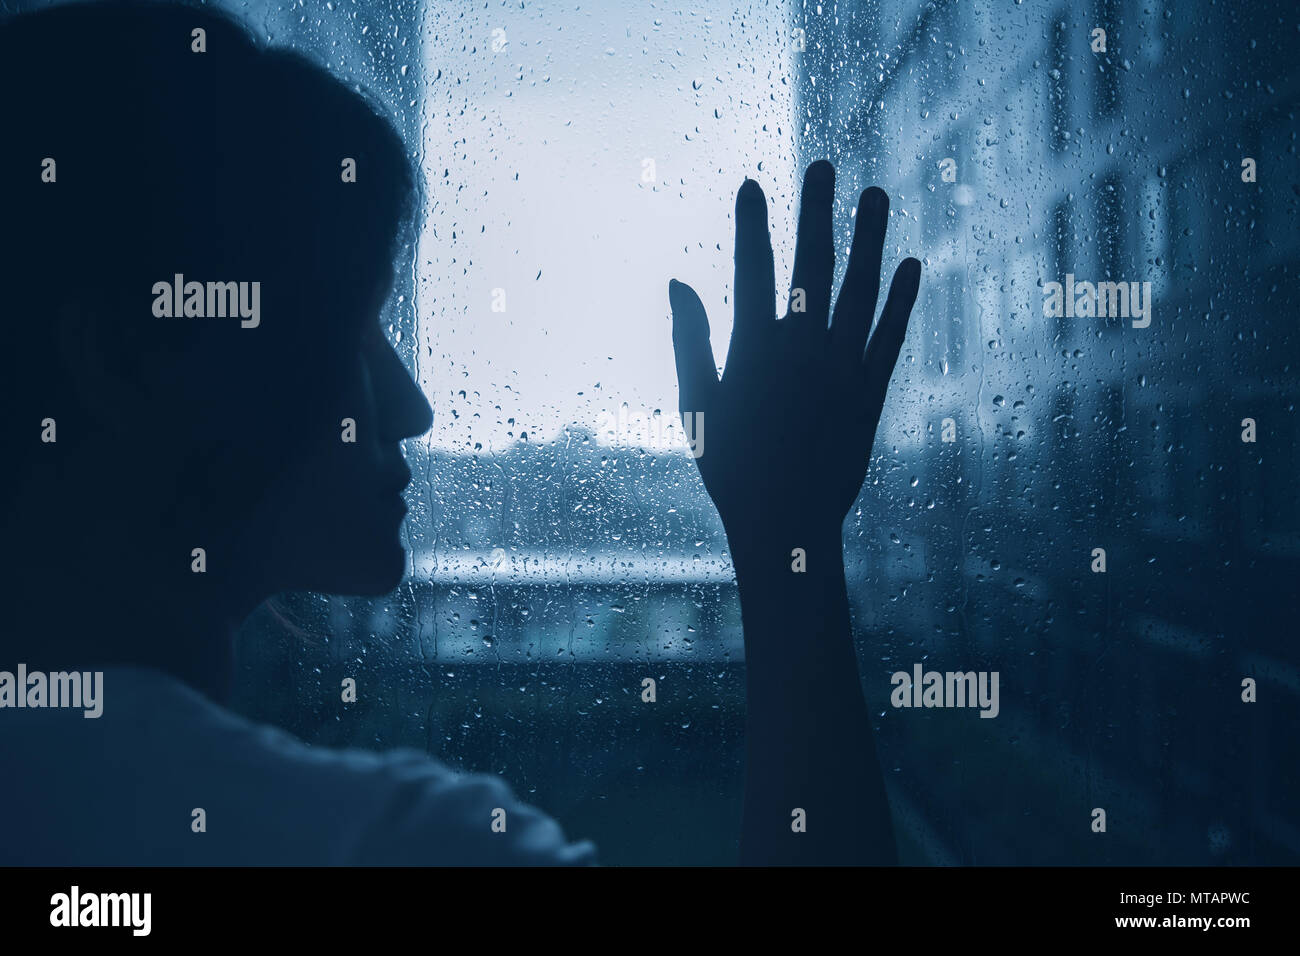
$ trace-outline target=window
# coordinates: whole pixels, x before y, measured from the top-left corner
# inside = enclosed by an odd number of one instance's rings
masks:
[[[1074,200],[1068,196],[1051,205],[1046,237],[1053,271],[1044,281],[1065,283],[1068,275],[1074,273],[1078,240],[1074,224]],[[1056,335],[1072,334],[1074,322],[1063,314],[1060,318],[1046,320],[1054,323]]]
[[[1059,20],[1051,24],[1046,58],[1048,83],[1048,128],[1049,142],[1055,151],[1064,151],[1071,140],[1069,104],[1071,92],[1070,76],[1071,60],[1069,53],[1070,38],[1065,20]]]
[[[1095,282],[1128,283],[1141,279],[1128,269],[1127,250],[1127,239],[1132,216],[1125,213],[1126,205],[1123,181],[1119,172],[1110,172],[1102,179],[1095,192],[1095,231],[1097,276]],[[1105,301],[1099,293],[1097,315],[1100,324],[1111,330],[1121,329],[1131,320],[1114,308],[1117,303]]]
[[[1101,29],[1105,31],[1105,51],[1099,51],[1090,45],[1096,60],[1096,72],[1094,78],[1094,114],[1100,118],[1110,118],[1119,111],[1120,103],[1119,80],[1122,58],[1116,48],[1122,40],[1124,25],[1119,16],[1119,0],[1094,0],[1091,29]]]
[[[724,539],[675,422],[675,387],[664,287],[670,275],[692,282],[708,305],[715,356],[724,359],[730,329],[731,209],[741,178],[755,175],[768,191],[779,286],[791,269],[799,171],[824,155],[840,170],[836,240],[842,272],[856,191],[874,182],[892,196],[884,278],[905,254],[924,259],[923,301],[903,350],[863,496],[844,527],[860,667],[907,861],[1079,863],[1265,861],[1286,855],[1277,831],[1240,803],[1241,765],[1207,764],[1197,752],[1237,752],[1229,705],[1200,699],[1201,736],[1162,748],[1150,735],[1177,736],[1189,689],[1206,682],[1196,655],[1173,650],[1215,640],[1231,626],[1213,597],[1228,587],[1281,588],[1289,569],[1262,533],[1294,474],[1286,455],[1241,443],[1238,406],[1223,421],[1206,391],[1252,406],[1233,369],[1255,365],[1285,396],[1260,405],[1259,426],[1285,445],[1296,434],[1284,343],[1294,337],[1284,276],[1241,293],[1231,257],[1211,253],[1209,230],[1242,202],[1184,118],[1191,102],[1222,104],[1222,89],[1242,90],[1222,117],[1224,143],[1240,139],[1265,82],[1244,87],[1233,77],[1283,73],[1280,60],[1228,46],[1195,83],[1167,65],[1204,60],[1199,38],[1229,29],[1223,6],[1103,1],[1083,8],[1108,30],[1105,56],[1087,49],[1092,23],[1066,5],[1013,4],[991,13],[964,3],[753,4],[740,1],[707,11],[626,4],[565,8],[424,6],[415,13],[286,13],[280,36],[351,63],[385,92],[429,179],[429,205],[409,284],[393,298],[393,329],[438,416],[430,440],[407,443],[416,479],[409,581],[385,602],[301,596],[290,611],[313,637],[259,650],[245,689],[249,710],[269,709],[286,677],[295,704],[276,716],[310,738],[379,746],[410,742],[470,768],[494,770],[601,846],[607,862],[731,863],[738,826],[744,715],[742,635]],[[1001,720],[913,720],[888,706],[888,673],[923,661],[1004,673]],[[1077,280],[1153,281],[1151,328],[1077,317],[1044,318],[1042,284]],[[1146,829],[1112,833],[1103,852],[1071,814],[1117,792]],[[321,706],[345,665],[386,690],[363,711],[342,715]],[[1141,137],[1148,166],[1131,168],[1100,143],[1075,145],[1075,131],[1121,128]],[[1295,201],[1285,190],[1264,202],[1275,270],[1295,260],[1296,230],[1277,227]],[[1259,111],[1277,170],[1295,149],[1282,98]],[[1179,551],[1179,528],[1245,528],[1248,542],[1217,538],[1212,559]],[[673,689],[652,714],[629,706],[646,675]],[[1186,779],[1200,780],[1199,810],[1162,804]],[[1224,653],[1280,658],[1266,637]],[[957,159],[955,184],[937,175],[943,157]],[[1250,547],[1252,579],[1230,578]],[[1147,521],[1142,509],[1165,508],[1174,524]],[[1092,570],[1099,547],[1111,563],[1104,575]],[[1269,751],[1251,766],[1285,765]]]

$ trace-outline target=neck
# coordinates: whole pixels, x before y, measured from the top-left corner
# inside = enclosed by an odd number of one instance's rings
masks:
[[[221,568],[194,574],[188,552],[177,545],[102,522],[75,535],[47,528],[19,539],[28,542],[20,568],[0,584],[12,624],[0,638],[0,666],[21,662],[40,670],[96,670],[111,666],[141,666],[164,671],[219,703],[229,698],[235,672],[235,635],[242,621],[268,596],[238,575],[240,563],[228,561],[233,550],[222,548]]]

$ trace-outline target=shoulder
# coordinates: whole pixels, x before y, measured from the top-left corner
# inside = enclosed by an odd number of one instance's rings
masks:
[[[350,861],[363,864],[444,865],[592,865],[597,861],[595,847],[588,841],[569,843],[559,822],[519,798],[498,775],[458,772],[415,751],[393,751],[381,757],[388,792],[384,809],[359,836]]]
[[[379,752],[309,746],[284,731],[246,719],[165,676],[138,671],[123,677],[121,689],[136,694],[147,691],[169,716],[149,721],[154,746],[146,748],[169,762],[167,791],[197,783],[225,820],[207,812],[209,835],[236,826],[242,835],[230,848],[254,858],[229,862],[346,863],[381,865],[578,865],[595,863],[595,848],[589,842],[569,843],[557,821],[521,800],[501,778],[491,774],[462,772],[411,748]]]

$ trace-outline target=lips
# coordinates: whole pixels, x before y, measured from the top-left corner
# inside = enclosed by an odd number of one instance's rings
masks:
[[[400,496],[411,480],[412,475],[410,469],[402,462],[386,471],[387,479],[384,483],[384,493],[386,497],[392,495]]]
[[[408,507],[406,502],[399,492],[384,496],[381,502],[381,507],[384,513],[390,517],[400,521],[404,518],[408,511]]]

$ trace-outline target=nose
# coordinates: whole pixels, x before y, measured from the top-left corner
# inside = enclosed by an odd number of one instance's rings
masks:
[[[411,376],[394,349],[389,345],[383,349],[382,365],[376,372],[374,385],[383,437],[391,442],[422,435],[432,427],[433,411],[423,392]]]

